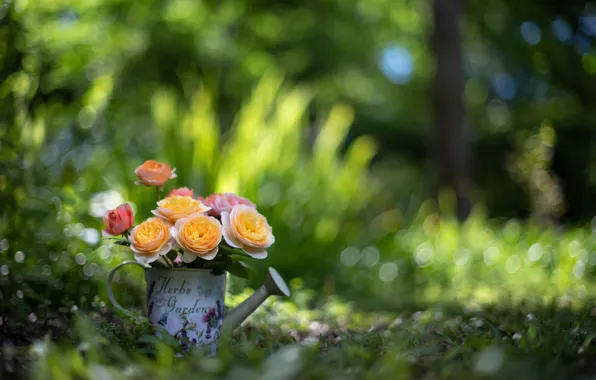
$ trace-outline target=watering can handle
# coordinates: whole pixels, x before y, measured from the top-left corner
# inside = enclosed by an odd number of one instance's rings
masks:
[[[121,306],[116,299],[113,292],[113,278],[117,271],[121,268],[127,265],[135,265],[139,266],[144,269],[146,269],[146,267],[139,263],[135,261],[125,261],[120,264],[110,271],[107,282],[107,292],[108,298],[114,307],[125,314],[130,317],[134,317],[134,315],[127,309]]]

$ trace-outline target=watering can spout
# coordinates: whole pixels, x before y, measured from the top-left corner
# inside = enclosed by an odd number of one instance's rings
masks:
[[[228,312],[224,319],[222,327],[222,333],[230,333],[244,321],[249,316],[271,295],[286,296],[290,296],[290,291],[287,285],[281,276],[274,268],[270,267],[264,284],[259,288],[249,297],[234,309]]]

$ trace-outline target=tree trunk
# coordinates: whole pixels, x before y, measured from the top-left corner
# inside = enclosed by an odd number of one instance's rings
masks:
[[[469,214],[471,210],[468,159],[468,145],[464,128],[463,79],[460,33],[459,26],[461,6],[461,0],[433,0],[434,26],[434,33],[432,39],[432,44],[436,62],[436,73],[434,85],[434,123],[435,127],[434,142],[434,157],[436,168],[438,190],[449,189],[454,192],[457,200],[457,213],[460,220],[465,220]]]

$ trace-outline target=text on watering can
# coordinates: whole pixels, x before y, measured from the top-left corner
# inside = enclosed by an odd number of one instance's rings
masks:
[[[181,295],[189,295],[192,293],[192,289],[186,286],[188,281],[182,280],[179,287],[173,286],[174,277],[170,276],[159,276],[157,280],[157,289],[156,294],[171,294],[167,302],[167,307],[166,311],[171,312],[192,314],[193,313],[204,313],[208,311],[209,307],[201,307],[197,306],[200,298],[196,298],[193,307],[177,307],[178,300],[176,294]]]

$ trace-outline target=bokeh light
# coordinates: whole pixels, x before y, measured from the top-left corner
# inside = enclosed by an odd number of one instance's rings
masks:
[[[409,82],[414,68],[414,64],[411,53],[405,48],[401,46],[391,46],[384,49],[381,55],[380,62],[379,64],[386,77],[394,84],[405,84]]]
[[[531,21],[526,21],[521,24],[520,31],[523,39],[527,43],[531,45],[535,45],[540,42],[542,37],[542,33],[540,28],[535,22]]]

